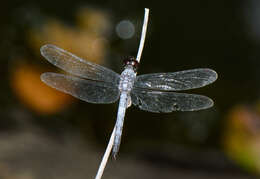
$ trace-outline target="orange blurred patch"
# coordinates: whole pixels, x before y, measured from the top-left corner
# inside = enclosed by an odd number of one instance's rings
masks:
[[[103,11],[95,9],[89,8],[83,8],[79,10],[77,14],[77,21],[80,28],[89,32],[95,33],[95,34],[99,35],[108,33],[111,29],[112,28],[111,26],[109,14]]]
[[[84,59],[100,64],[102,64],[106,53],[107,44],[107,40],[102,36],[97,34],[90,31],[86,31],[85,29],[79,29],[66,26],[58,21],[54,20],[50,20],[45,24],[41,30],[37,29],[32,29],[29,33],[29,40],[31,47],[35,49],[38,54],[39,50],[42,45],[49,43],[56,45]]]
[[[31,109],[38,113],[45,114],[52,114],[60,111],[69,105],[73,100],[72,96],[67,95],[49,87],[42,82],[41,83],[40,77],[41,73],[46,70],[40,68],[32,65],[20,65],[11,72],[11,87],[13,88],[14,92],[23,103]]]

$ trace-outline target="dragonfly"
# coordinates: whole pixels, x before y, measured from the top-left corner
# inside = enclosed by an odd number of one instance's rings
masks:
[[[121,137],[126,109],[132,104],[138,107],[142,110],[157,113],[167,113],[175,111],[195,111],[209,108],[213,106],[213,100],[206,96],[195,94],[180,93],[181,90],[188,90],[202,87],[214,82],[217,78],[217,74],[214,70],[206,68],[201,68],[177,72],[159,73],[155,73],[140,75],[136,75],[137,73],[138,62],[135,58],[130,56],[124,59],[124,69],[121,74],[121,75],[107,68],[83,59],[54,45],[48,44],[41,47],[41,54],[51,63],[57,67],[71,74],[69,75],[58,73],[48,72],[41,74],[41,80],[51,87],[63,92],[71,95],[79,99],[90,103],[101,104],[115,103],[119,98],[119,105],[117,114],[117,118],[115,126],[115,136],[112,150],[114,157],[117,155],[121,141]]]

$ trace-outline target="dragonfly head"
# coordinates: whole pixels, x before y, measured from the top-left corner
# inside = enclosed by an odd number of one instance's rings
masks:
[[[138,65],[139,64],[137,60],[136,61],[135,57],[131,56],[129,56],[125,58],[123,62],[124,64],[124,68],[126,68],[128,66],[132,66],[135,72],[137,71]]]

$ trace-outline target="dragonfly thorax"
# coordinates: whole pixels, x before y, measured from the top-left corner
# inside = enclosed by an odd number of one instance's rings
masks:
[[[122,93],[123,91],[126,92],[130,92],[132,90],[133,86],[136,76],[136,74],[132,66],[129,66],[121,73],[119,85],[119,89]]]

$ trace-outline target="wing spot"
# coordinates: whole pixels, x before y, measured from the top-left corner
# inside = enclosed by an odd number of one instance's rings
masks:
[[[180,110],[180,108],[178,104],[176,103],[173,104],[173,109],[176,110]]]

